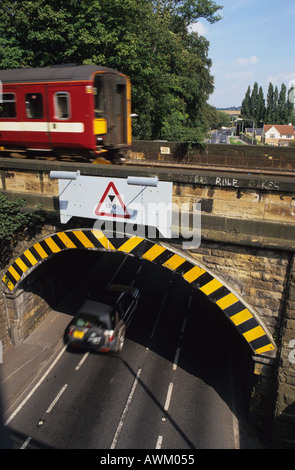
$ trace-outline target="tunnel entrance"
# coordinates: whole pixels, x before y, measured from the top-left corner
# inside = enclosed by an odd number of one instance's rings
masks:
[[[96,230],[84,229],[59,232],[37,243],[24,252],[8,269],[2,280],[10,291],[14,291],[24,278],[28,274],[50,257],[59,253],[74,250],[103,250],[119,254],[132,255],[142,260],[161,266],[182,277],[189,285],[203,293],[214,305],[221,309],[248,344],[253,352],[257,355],[274,350],[275,346],[270,334],[252,309],[220,279],[216,277],[193,260],[184,252],[179,253],[174,251],[169,247],[140,237],[116,234],[116,238],[109,237],[103,232]]]
[[[68,316],[66,322],[70,322],[87,294],[102,288],[111,282],[137,286],[141,293],[140,302],[135,316],[126,336],[127,357],[131,350],[147,350],[157,358],[156,364],[151,371],[155,381],[160,380],[163,363],[172,364],[179,368],[184,375],[196,378],[199,384],[200,394],[196,399],[197,409],[204,400],[203,394],[208,386],[230,408],[234,414],[246,420],[250,401],[251,377],[253,366],[251,350],[234,327],[222,313],[219,308],[210,301],[206,295],[187,282],[179,275],[161,266],[124,253],[77,249],[60,252],[41,264],[20,283],[19,288],[42,296],[52,309]]]

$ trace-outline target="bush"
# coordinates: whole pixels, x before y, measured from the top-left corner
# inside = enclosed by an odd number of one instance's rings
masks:
[[[45,221],[46,215],[40,204],[36,205],[35,209],[31,211],[26,210],[26,201],[23,199],[19,199],[13,202],[8,200],[3,194],[0,194],[0,236],[1,262],[5,261],[11,252],[14,245],[18,240],[20,236],[25,237],[32,237],[40,230]]]

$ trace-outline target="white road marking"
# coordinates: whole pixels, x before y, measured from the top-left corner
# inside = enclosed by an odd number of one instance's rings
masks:
[[[24,363],[18,368],[10,374],[1,382],[0,383],[1,385],[5,383],[8,380],[14,375],[17,373],[23,368],[36,358],[39,354],[40,356],[46,348],[44,346],[41,351],[37,352],[39,353],[29,359],[28,361]],[[1,364],[1,359],[0,362]]]
[[[20,448],[21,449],[25,449],[29,444],[32,438],[30,437],[28,437],[25,442],[24,442]]]
[[[141,263],[136,274],[138,275],[142,269],[142,268],[143,267]]]
[[[163,438],[163,436],[158,436],[158,437],[155,449],[161,449]]]
[[[136,375],[131,391],[129,395],[119,423],[114,437],[111,445],[110,449],[114,449],[115,448],[121,431],[130,405],[140,376],[142,370],[143,369],[139,368]]]
[[[233,429],[234,443],[235,449],[240,449],[240,429],[239,422],[237,418],[237,410],[235,393],[233,377],[233,365],[231,356],[230,345],[229,340],[228,343],[228,349],[227,347],[229,366],[229,380],[230,384],[231,402],[231,409],[233,424]]]
[[[176,370],[177,368],[179,357],[180,351],[180,347],[178,347],[176,351],[173,365],[173,370]]]
[[[166,291],[162,301],[155,324],[154,323],[154,327],[150,336],[151,340],[153,338],[158,324],[160,318],[166,301],[168,295],[168,291],[167,293]]]
[[[172,382],[169,384],[166,400],[164,407],[164,411],[168,411],[171,399],[173,389],[173,385],[174,386]]]
[[[66,344],[56,358],[37,383],[24,399],[16,409],[9,417],[5,422],[6,427],[7,426],[23,407],[32,396],[42,383],[49,374],[61,357],[67,348],[67,344]]]
[[[186,326],[187,321],[187,317],[185,317],[183,321],[182,328],[181,329],[181,333],[184,333]]]
[[[59,392],[46,411],[47,414],[51,412],[53,408],[56,404],[66,389],[68,385],[69,384],[65,384]]]
[[[188,309],[190,309],[192,301],[193,296],[191,295],[190,295],[187,306]]]
[[[84,362],[87,358],[89,354],[89,352],[86,352],[82,358],[77,366],[76,366],[75,370],[78,371]]]

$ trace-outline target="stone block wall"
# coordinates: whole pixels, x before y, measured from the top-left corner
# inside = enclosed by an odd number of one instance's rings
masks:
[[[253,373],[250,384],[251,392],[251,400],[249,412],[249,420],[275,447],[284,448],[295,448],[295,262],[293,253],[273,250],[266,250],[230,245],[222,245],[210,242],[204,242],[197,250],[190,250],[190,255],[215,275],[220,277],[255,310],[274,338],[278,349],[276,357],[271,357],[266,354],[261,357],[254,357]]]
[[[20,344],[29,336],[45,317],[49,310],[49,307],[46,301],[40,296],[34,293],[21,290],[17,290],[15,294],[6,294],[7,314],[9,321],[12,342],[16,346]]]
[[[281,322],[281,317],[285,306],[288,272],[290,261],[290,254],[286,252],[279,252],[272,250],[262,250],[248,247],[220,244],[209,242],[203,242],[201,246],[195,250],[190,250],[190,254],[210,271],[215,275],[220,277],[256,311],[260,318],[273,336],[276,337],[280,334]]]
[[[7,347],[10,342],[10,337],[9,332],[8,321],[6,313],[5,300],[3,294],[3,290],[1,286],[0,289],[0,338],[1,344],[4,350]]]
[[[36,172],[28,171],[6,170],[8,171],[3,171],[0,180],[0,190],[25,194],[29,193],[41,195],[41,194],[50,195],[58,195],[58,185],[56,180],[50,180],[49,173],[44,172],[40,171]]]
[[[179,205],[184,204],[189,204],[191,213],[194,211],[194,204],[201,203],[202,212],[213,215],[231,218],[248,219],[253,220],[253,219],[286,224],[287,223],[295,224],[295,199],[294,195],[288,192],[278,191],[267,193],[258,188],[257,189],[233,187],[228,180],[228,186],[218,187],[218,185],[214,187],[189,184],[174,183],[173,188],[173,201]]]
[[[279,361],[277,398],[275,410],[274,431],[274,441],[279,447],[284,446],[284,448],[291,448],[295,449],[295,261],[293,257],[291,265],[285,313],[283,318],[282,327],[282,342]]]
[[[42,293],[40,290],[40,295],[18,291],[14,294],[9,293],[2,282],[0,282],[0,339],[4,349],[11,343],[16,345],[23,341],[33,330],[42,319],[48,307],[47,303],[42,297]],[[31,245],[47,236],[55,231],[55,227],[49,224],[43,227],[41,232],[34,238],[29,240],[25,239],[21,240],[13,247],[11,247],[12,253],[11,258],[7,266],[2,266],[0,272],[1,280],[8,266]],[[19,321],[19,315],[25,314],[23,318]],[[48,282],[48,289],[52,288],[49,280]]]
[[[290,147],[249,146],[233,145],[208,144],[204,146],[191,144],[192,143],[133,141],[130,153],[130,158],[134,160],[168,162],[174,163],[179,162],[186,164],[217,166],[224,168],[231,168],[256,169],[260,170],[265,169],[277,170],[282,169],[288,169],[292,170],[294,167],[295,155],[294,148]]]

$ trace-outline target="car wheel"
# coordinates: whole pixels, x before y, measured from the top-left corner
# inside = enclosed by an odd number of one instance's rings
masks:
[[[123,350],[125,339],[125,328],[122,328],[119,333],[118,336],[117,343],[116,347],[115,352],[119,353]]]

